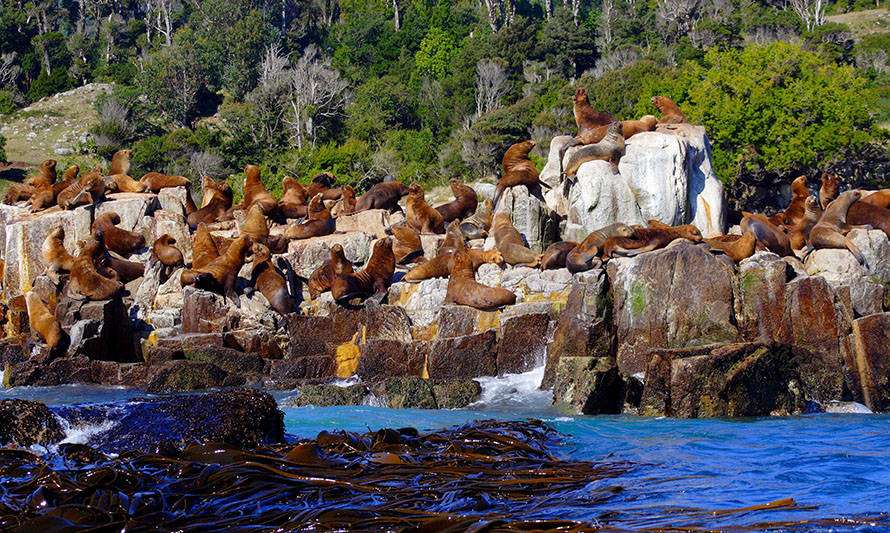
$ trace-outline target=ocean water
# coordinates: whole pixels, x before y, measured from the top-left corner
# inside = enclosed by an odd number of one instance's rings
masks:
[[[630,531],[666,527],[730,530],[734,528],[806,531],[890,531],[890,416],[867,414],[820,414],[792,417],[686,420],[645,418],[632,416],[577,416],[550,407],[550,392],[537,390],[544,369],[537,369],[529,373],[483,380],[483,399],[464,410],[395,410],[374,406],[284,408],[286,431],[296,438],[309,439],[323,431],[346,430],[363,433],[384,428],[414,427],[423,432],[479,420],[507,420],[540,419],[564,435],[555,453],[561,458],[630,465],[619,477],[594,481],[577,500],[565,494],[521,519],[557,518],[593,522],[608,515]],[[0,390],[0,398],[19,397],[43,401],[51,405],[110,403],[120,407],[144,393],[123,389],[76,386]],[[73,429],[66,441],[88,444],[91,437],[115,422],[109,418],[93,427]],[[778,509],[738,511],[791,498],[795,505],[780,505]],[[587,492],[607,491],[611,496],[601,504],[591,506]],[[280,405],[296,392],[275,392]]]

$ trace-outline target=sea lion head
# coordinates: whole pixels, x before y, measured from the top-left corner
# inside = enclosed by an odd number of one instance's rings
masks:
[[[105,240],[105,236],[104,231],[97,229],[92,232],[92,240],[104,246]],[[89,240],[85,243],[88,244]]]
[[[413,198],[417,198],[424,199],[424,193],[423,189],[420,185],[416,183],[412,183],[408,188],[409,197]]]
[[[587,102],[588,98],[587,97],[586,91],[584,87],[580,87],[573,96],[573,101],[576,103],[582,103]]]
[[[501,252],[497,249],[493,249],[485,252],[485,258],[486,262],[491,263],[498,265],[504,265],[505,261]]]
[[[607,135],[617,136],[619,135],[623,135],[623,125],[621,121],[615,121],[610,123],[607,129]]]
[[[172,245],[176,243],[176,240],[170,235],[166,233],[157,238],[156,243],[167,246]]]
[[[824,187],[829,188],[833,187],[837,187],[839,182],[836,176],[827,173],[823,173],[821,177],[822,185]]]
[[[665,97],[661,96],[653,96],[651,99],[651,103],[660,110],[661,110],[664,103],[664,101]]]
[[[807,213],[818,214],[821,212],[819,201],[816,196],[811,195],[806,198],[805,203],[805,210]]]
[[[342,189],[343,193],[342,194],[342,198],[345,199],[351,199],[355,198],[355,192],[352,186],[350,185],[345,185]]]
[[[43,171],[54,172],[57,164],[56,160],[49,159],[44,161],[41,165],[41,170]]]
[[[372,251],[372,256],[379,252],[377,251],[392,253],[393,241],[392,237],[385,237],[387,238],[380,239],[375,243],[373,253]]]
[[[325,208],[323,201],[323,193],[318,193],[311,199],[308,208],[308,213],[315,213],[323,211]]]
[[[124,149],[117,151],[113,156],[113,160],[124,158],[128,160],[131,159],[132,155],[132,151],[128,149]]]
[[[75,164],[68,167],[63,176],[63,181],[76,178],[80,171],[80,167]]]
[[[116,225],[120,224],[121,220],[120,216],[115,212],[114,211],[110,211],[106,213],[107,217],[112,224]]]
[[[802,175],[797,178],[793,180],[791,185],[792,193],[796,196],[800,196],[809,195],[807,188],[807,177],[804,175]]]
[[[311,181],[318,184],[327,186],[329,188],[333,186],[335,180],[333,175],[329,172],[320,173],[313,177]]]
[[[245,181],[254,181],[260,179],[260,170],[258,166],[254,165],[247,165],[245,168]]]
[[[690,224],[686,224],[678,227],[680,231],[680,236],[689,240],[693,242],[701,242],[703,238],[701,233],[699,229],[695,226]]]
[[[62,226],[59,226],[50,231],[48,237],[61,242],[64,240],[64,234],[65,236],[64,230]]]
[[[251,249],[253,256],[253,261],[255,264],[262,263],[268,260],[272,256],[269,249],[266,245],[257,242],[252,244]]]

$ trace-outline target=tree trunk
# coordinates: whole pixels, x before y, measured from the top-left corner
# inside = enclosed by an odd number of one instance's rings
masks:
[[[395,30],[398,31],[400,30],[400,14],[398,0],[392,0],[394,12],[394,20]]]

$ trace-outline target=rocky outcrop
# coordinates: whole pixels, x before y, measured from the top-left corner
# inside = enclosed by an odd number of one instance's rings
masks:
[[[46,445],[58,442],[64,438],[64,432],[57,418],[44,404],[34,401],[19,399],[5,399],[0,401],[0,446],[13,446],[27,448],[34,444]]]

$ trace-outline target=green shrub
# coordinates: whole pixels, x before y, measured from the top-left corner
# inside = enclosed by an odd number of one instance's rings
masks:
[[[70,78],[64,69],[56,68],[52,74],[47,74],[46,70],[41,70],[40,74],[31,85],[28,94],[28,98],[33,101],[39,100],[41,98],[61,92],[65,91],[75,86],[74,80]]]

